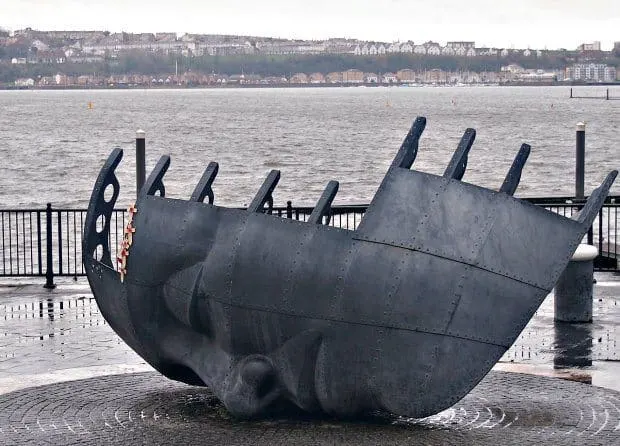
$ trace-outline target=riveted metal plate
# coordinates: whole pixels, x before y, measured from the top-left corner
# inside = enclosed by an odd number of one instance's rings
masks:
[[[479,267],[550,291],[559,277],[559,273],[566,265],[576,246],[574,242],[582,238],[586,230],[577,222],[501,193],[501,201],[492,227],[483,245],[479,256],[475,263]]]
[[[356,238],[374,241],[412,249],[464,263],[473,263],[477,257],[482,242],[486,238],[495,214],[496,203],[498,194],[486,189],[458,181],[419,172],[402,169],[395,169],[389,174],[389,179],[384,182],[383,188],[374,198],[372,211],[367,211],[355,235]]]
[[[544,299],[548,293],[547,291],[509,278],[472,267],[464,279],[461,298],[456,308],[446,332],[449,335],[501,345],[507,348],[513,343]],[[486,310],[492,308],[492,313]]]

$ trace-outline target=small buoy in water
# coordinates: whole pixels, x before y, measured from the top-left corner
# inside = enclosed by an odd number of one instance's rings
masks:
[[[88,102],[88,109],[92,109],[94,105],[93,104],[92,102]]]

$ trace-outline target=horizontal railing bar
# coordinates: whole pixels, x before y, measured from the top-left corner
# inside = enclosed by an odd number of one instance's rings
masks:
[[[85,276],[85,271],[81,262],[83,224],[87,209],[83,208],[52,208],[0,209],[2,225],[2,264],[0,268],[0,277],[42,277],[49,268],[54,276],[69,277]],[[596,271],[611,271],[620,272],[620,265],[613,262],[613,258],[618,255],[618,231],[620,212],[620,196],[608,196],[587,240],[593,243],[612,260],[606,260],[596,267]],[[355,230],[368,208],[369,204],[346,204],[332,206],[330,213],[332,217],[330,226],[347,230]],[[570,217],[582,208],[586,200],[573,197],[521,197],[521,199],[560,215]],[[294,206],[290,201],[285,205],[273,206],[273,215],[279,217],[307,221],[313,210],[313,206]],[[114,221],[110,235],[112,244],[116,249],[121,238],[127,212],[125,208],[116,208],[113,212]],[[47,240],[47,223],[46,216],[48,211],[54,215],[51,221],[51,245]],[[53,256],[46,261],[48,248]],[[245,206],[232,209],[245,210]]]

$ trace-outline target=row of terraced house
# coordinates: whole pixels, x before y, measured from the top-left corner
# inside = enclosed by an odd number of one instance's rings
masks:
[[[43,55],[45,60],[53,60],[57,63],[70,62],[94,62],[128,51],[140,51],[189,56],[240,55],[254,54],[277,55],[312,54],[347,54],[361,56],[370,56],[400,53],[433,56],[455,56],[466,57],[489,56],[503,58],[513,55],[528,57],[542,57],[546,51],[530,49],[488,48],[477,48],[474,41],[450,41],[444,45],[431,41],[416,43],[410,40],[402,42],[371,42],[355,39],[335,38],[314,41],[225,35],[186,34],[179,36],[174,33],[112,33],[105,31],[40,31],[27,29],[15,31],[12,35],[0,33],[0,46],[22,45],[31,48],[36,48],[36,54],[24,54],[14,57],[16,63],[38,63]],[[572,53],[579,54],[600,53],[600,41],[589,44],[584,44]]]
[[[289,76],[261,76],[253,74],[203,74],[196,72],[189,72],[177,75],[162,75],[158,76],[137,74],[103,76],[95,75],[68,76],[60,73],[54,76],[44,76],[38,79],[24,78],[16,80],[14,85],[19,87],[124,87],[191,86],[233,86],[237,85],[250,86],[323,85],[356,85],[379,84],[387,85],[414,84],[495,84],[519,79],[513,72],[479,72],[465,71],[451,72],[438,69],[422,70],[403,69],[396,72],[374,73],[351,69],[340,72],[320,73],[296,73]],[[539,81],[549,79],[540,77],[534,80]]]

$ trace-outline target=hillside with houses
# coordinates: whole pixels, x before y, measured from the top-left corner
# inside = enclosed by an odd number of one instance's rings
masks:
[[[111,33],[107,31],[41,31],[28,28],[10,33],[0,30],[0,87],[83,88],[146,86],[221,86],[242,85],[253,86],[372,84],[518,84],[566,82],[611,83],[618,81],[620,58],[620,42],[616,42],[613,51],[602,51],[600,42],[586,43],[573,50],[522,49],[477,47],[474,41],[432,42],[372,42],[353,39],[336,38],[320,41],[306,41],[247,36],[158,33]]]

